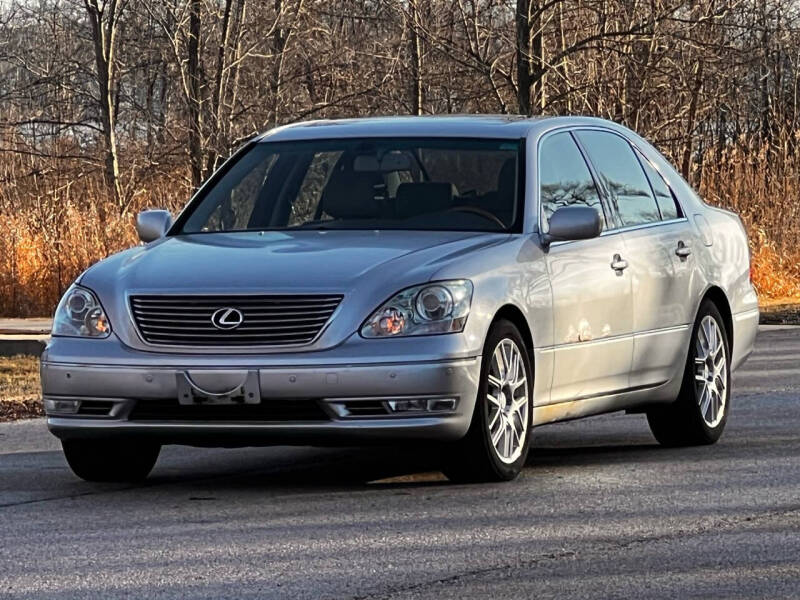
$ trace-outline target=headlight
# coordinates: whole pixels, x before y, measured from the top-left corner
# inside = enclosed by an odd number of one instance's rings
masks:
[[[109,336],[111,332],[110,323],[99,301],[92,291],[73,284],[67,291],[57,307],[52,328],[52,335],[61,336],[104,338]]]
[[[460,332],[464,329],[470,309],[474,285],[468,280],[452,280],[411,287],[401,291],[376,310],[362,326],[360,331],[362,336],[368,338],[406,336]]]

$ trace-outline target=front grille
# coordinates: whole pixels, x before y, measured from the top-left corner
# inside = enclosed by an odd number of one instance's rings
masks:
[[[237,296],[215,295],[135,295],[130,298],[132,313],[139,331],[146,342],[157,345],[198,346],[272,346],[308,344],[316,338],[342,300],[342,295],[243,295]],[[234,308],[242,314],[241,324],[232,329],[221,329],[212,324],[212,317],[219,309]]]
[[[266,399],[257,404],[213,405],[204,404],[182,405],[176,400],[157,400],[141,400],[137,401],[128,418],[132,421],[200,421],[213,422],[217,421],[234,422],[280,422],[303,421],[330,421],[328,415],[314,399],[294,399],[288,400]]]

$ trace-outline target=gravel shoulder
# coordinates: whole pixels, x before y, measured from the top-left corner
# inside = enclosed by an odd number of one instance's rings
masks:
[[[39,361],[37,357],[29,356],[16,356],[12,357],[0,357],[0,422],[32,417],[41,416],[43,412],[39,379]]]
[[[770,304],[760,307],[760,320],[761,324],[776,325],[800,325],[800,303],[789,302],[791,303],[780,303]]]

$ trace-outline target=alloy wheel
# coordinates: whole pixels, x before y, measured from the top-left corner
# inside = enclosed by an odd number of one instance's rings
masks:
[[[726,345],[721,330],[716,320],[708,314],[702,320],[698,329],[695,344],[695,396],[700,409],[701,416],[708,427],[713,428],[719,424],[725,414],[728,380]]]
[[[525,367],[521,352],[516,343],[508,338],[504,338],[498,344],[493,352],[488,374],[487,398],[488,402],[487,420],[491,443],[498,457],[503,463],[510,464],[518,459],[523,450],[528,432],[529,390]]]

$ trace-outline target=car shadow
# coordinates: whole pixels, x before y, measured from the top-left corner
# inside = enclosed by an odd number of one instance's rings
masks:
[[[436,457],[424,448],[418,447],[411,449],[400,447],[365,447],[359,448],[321,449],[299,453],[295,457],[293,448],[286,450],[276,457],[266,448],[261,456],[258,451],[248,456],[244,464],[240,461],[229,470],[224,463],[202,473],[192,472],[176,474],[173,469],[156,469],[148,480],[148,484],[169,483],[185,484],[192,486],[197,482],[208,488],[266,489],[321,490],[368,488],[376,486],[427,486],[447,484],[447,479],[439,472],[440,464]]]
[[[543,467],[572,466],[608,464],[614,462],[623,462],[634,458],[639,462],[667,461],[674,460],[674,454],[656,443],[637,444],[607,444],[532,448],[526,463],[526,469],[533,469]]]
[[[224,463],[202,473],[177,473],[172,469],[157,469],[147,482],[151,484],[174,484],[191,487],[201,486],[205,489],[231,489],[315,491],[326,490],[337,491],[350,490],[423,488],[454,485],[441,472],[443,451],[440,446],[418,446],[414,448],[402,447],[379,447],[347,448],[307,453],[292,460],[290,451],[277,459],[256,455],[249,456],[246,464],[239,463],[229,471]],[[675,460],[675,454],[653,443],[643,444],[618,444],[582,446],[532,447],[522,475],[548,476],[535,471],[545,471],[554,467],[592,465],[630,461],[639,462],[666,461]]]

